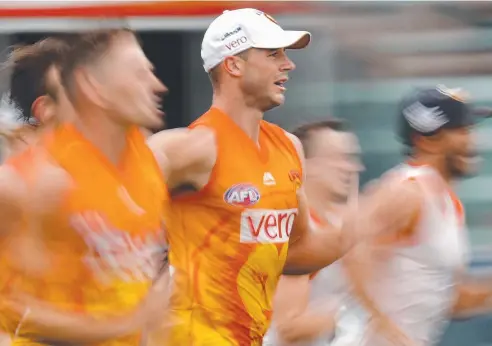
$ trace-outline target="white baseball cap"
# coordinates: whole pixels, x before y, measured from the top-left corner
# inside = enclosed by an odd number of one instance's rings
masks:
[[[204,35],[201,48],[201,55],[205,71],[208,72],[223,61],[226,57],[238,54],[250,48],[275,49],[283,48],[294,49],[301,49],[307,46],[311,39],[311,34],[306,31],[287,31],[282,29],[271,16],[261,11],[249,8],[225,11],[211,23]]]

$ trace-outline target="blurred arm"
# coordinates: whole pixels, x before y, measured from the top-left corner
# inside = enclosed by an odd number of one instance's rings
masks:
[[[122,315],[109,315],[96,318],[88,314],[63,311],[45,302],[23,295],[4,297],[2,304],[10,314],[14,313],[18,322],[17,335],[38,341],[50,343],[73,343],[77,344],[96,343],[116,339],[142,331],[153,331],[165,321],[169,298],[169,288],[170,276],[167,266],[160,273],[146,297],[134,310]]]
[[[208,175],[215,163],[216,153],[215,133],[211,129],[200,126],[192,129],[185,128],[162,131],[152,136],[148,140],[148,144],[155,156],[162,170],[170,188],[174,188],[186,183],[193,183],[197,180],[197,176]]]
[[[458,297],[453,308],[453,316],[456,318],[467,318],[485,314],[490,314],[492,311],[492,283],[481,283],[465,282],[458,287]]]
[[[42,271],[49,270],[50,263],[48,259],[50,255],[44,244],[44,238],[40,224],[40,219],[58,208],[64,197],[64,193],[70,186],[70,180],[65,171],[44,160],[37,160],[29,167],[36,173],[30,178],[21,177],[10,165],[0,166],[0,212],[2,216],[2,234],[9,237],[8,247],[4,247],[0,250],[7,256],[13,267],[27,277],[32,275],[43,276]],[[20,292],[15,291],[11,294],[4,293],[1,304],[1,312],[19,324],[18,335],[38,339],[56,338],[57,341],[82,343],[102,341],[119,336],[123,336],[139,327],[135,316],[119,317],[97,320],[85,315],[62,311],[49,304],[45,303],[24,295]]]
[[[128,335],[139,330],[142,326],[138,322],[138,318],[131,316],[126,316],[101,319],[96,319],[86,315],[61,311],[50,305],[27,297],[23,297],[10,300],[6,299],[4,304],[11,313],[17,314],[19,322],[17,336],[29,338],[40,341],[68,343],[89,343],[100,342]]]
[[[334,330],[334,316],[325,311],[322,312],[310,310],[308,305],[310,290],[310,278],[306,275],[301,275],[297,276],[282,276],[276,290],[273,307],[274,315],[274,324],[279,337],[283,342],[292,343],[301,340],[306,340],[314,338],[321,334]]]
[[[325,229],[318,232],[312,232],[310,228],[309,219],[308,201],[302,187],[298,191],[298,213],[291,233],[289,250],[284,274],[297,275],[313,272],[332,263],[344,255],[358,242],[363,241],[378,234],[396,231],[403,228],[414,215],[413,205],[420,206],[420,196],[415,182],[411,181],[400,183],[393,183],[389,181],[381,182],[374,186],[370,194],[358,196],[358,181],[354,179],[349,198],[347,211],[343,218],[343,224],[340,231],[328,224]],[[289,134],[298,151],[300,159],[304,163],[304,156],[301,142],[294,136]]]
[[[414,229],[414,225],[418,219],[420,208],[420,196],[417,184],[413,181],[405,181],[395,186],[387,185],[392,188],[385,188],[381,186],[372,186],[372,194],[368,195],[363,205],[379,205],[377,217],[394,222],[385,224],[384,233],[376,233],[375,238],[360,242],[343,258],[342,263],[353,293],[364,308],[370,315],[372,325],[381,334],[397,343],[402,342],[408,342],[412,343],[396,324],[385,314],[373,300],[367,290],[367,284],[376,280],[373,276],[374,272],[371,250],[379,241],[384,240],[385,246],[389,246],[403,237],[412,237]],[[407,203],[405,208],[396,208],[391,199],[386,197],[388,193],[398,193]]]
[[[332,263],[338,259],[343,253],[341,241],[340,231],[331,225],[325,226],[328,228],[318,232],[312,232],[309,220],[309,208],[307,198],[303,186],[297,190],[298,204],[298,214],[294,222],[289,241],[289,248],[283,274],[288,275],[305,275],[311,273]],[[303,171],[305,171],[305,160],[304,151],[301,143],[298,138],[289,133],[285,133],[292,141],[297,151],[303,167]]]

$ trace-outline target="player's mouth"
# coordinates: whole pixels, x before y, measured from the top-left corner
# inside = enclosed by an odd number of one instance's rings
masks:
[[[458,159],[463,162],[463,163],[469,167],[476,167],[480,165],[483,160],[481,156],[475,151],[471,151],[471,152],[464,154],[458,156]]]
[[[154,95],[153,98],[154,108],[156,109],[156,113],[160,116],[162,116],[164,115],[163,108],[163,97],[162,99],[161,95]]]
[[[281,91],[285,91],[286,89],[284,85],[288,80],[288,78],[283,78],[279,79],[275,82],[274,83]]]

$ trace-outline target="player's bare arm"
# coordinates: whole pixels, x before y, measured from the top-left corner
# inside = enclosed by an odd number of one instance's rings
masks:
[[[217,153],[214,130],[203,127],[198,127],[191,129],[175,129],[162,131],[152,136],[148,140],[149,146],[153,151],[160,166],[167,180],[168,185],[172,188],[177,188],[185,184],[192,184],[194,189],[199,190],[207,183],[216,159]]]
[[[332,227],[322,232],[311,232],[308,220],[308,208],[305,194],[301,187],[298,192],[299,210],[291,235],[289,251],[284,273],[294,275],[309,273],[329,265],[348,252],[352,247],[357,242],[374,235],[400,228],[413,215],[413,211],[408,207],[409,199],[415,199],[418,204],[420,199],[415,181],[400,184],[388,179],[388,181],[379,182],[377,188],[373,188],[371,192],[358,198],[355,192],[357,188],[354,183],[354,191],[349,199],[349,206],[344,216],[344,222],[340,231]],[[304,161],[304,156],[301,143],[295,136],[288,134],[296,147],[300,158]]]
[[[340,248],[340,232],[335,227],[327,226],[331,229],[315,233],[311,231],[309,220],[309,210],[307,198],[302,186],[297,190],[298,200],[298,214],[294,222],[289,242],[289,249],[286,263],[284,269],[284,274],[291,275],[301,275],[308,274],[316,270],[332,263],[338,259],[341,255]],[[293,135],[286,132],[286,134],[292,141],[295,146],[302,164],[303,170],[305,166],[305,157],[301,142]]]
[[[362,195],[361,201],[364,206],[373,205],[378,207],[371,213],[372,219],[366,219],[368,225],[374,225],[375,229],[384,230],[383,234],[375,234],[375,238],[360,242],[343,258],[343,265],[355,295],[371,317],[371,327],[377,329],[382,334],[397,344],[412,345],[411,341],[391,319],[382,311],[367,292],[366,284],[371,281],[371,275],[373,274],[371,250],[378,237],[391,237],[414,221],[414,215],[418,215],[421,203],[417,185],[415,181],[406,181],[397,183],[392,181],[387,181],[383,181],[373,184],[367,192]],[[396,208],[393,204],[391,199],[386,196],[390,193],[400,194],[401,198],[408,201],[407,208]],[[382,225],[380,220],[388,220]]]
[[[4,298],[3,308],[18,316],[19,323],[17,331],[19,337],[26,337],[41,341],[77,343],[88,343],[101,342],[116,338],[123,337],[138,332],[162,319],[163,312],[167,307],[168,298],[166,294],[168,285],[167,280],[163,279],[153,286],[146,299],[133,311],[125,315],[115,315],[96,318],[83,314],[72,313],[60,310],[47,303],[22,295]]]
[[[492,311],[492,285],[490,280],[478,282],[474,282],[471,278],[463,281],[458,287],[458,294],[457,299],[453,308],[453,317],[458,318],[466,318],[475,317],[479,315],[488,314]]]
[[[276,293],[273,304],[274,308],[274,317],[276,329],[280,340],[287,343],[291,343],[316,337],[321,334],[333,331],[335,325],[334,320],[334,315],[324,312],[319,312],[324,309],[320,309],[313,310],[308,307],[309,296],[311,288],[309,276],[305,275],[300,275],[296,276],[282,276],[277,287]],[[292,299],[295,295],[296,299]]]

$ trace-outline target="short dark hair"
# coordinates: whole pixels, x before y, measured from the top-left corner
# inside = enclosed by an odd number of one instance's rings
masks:
[[[68,46],[65,41],[59,38],[48,37],[33,44],[15,47],[10,54],[6,67],[12,69],[10,80],[10,100],[20,109],[22,118],[26,123],[35,124],[35,117],[32,113],[32,106],[36,99],[47,94],[56,99],[56,95],[51,95],[53,92],[48,88],[46,79],[47,73],[52,66],[59,65]]]
[[[347,128],[346,122],[341,119],[337,118],[330,118],[323,120],[304,124],[298,127],[292,132],[301,142],[303,146],[305,156],[310,157],[311,153],[310,144],[310,140],[313,133],[320,130],[327,129],[339,132],[344,132],[348,131],[348,126]]]
[[[116,38],[121,37],[121,35],[131,35],[137,38],[135,33],[131,30],[126,28],[120,28],[118,29],[104,29],[91,31],[79,34],[75,37],[71,43],[71,48],[62,63],[60,70],[61,82],[67,92],[68,97],[73,98],[74,94],[73,85],[73,76],[76,69],[81,66],[92,63],[102,57],[109,49]]]

